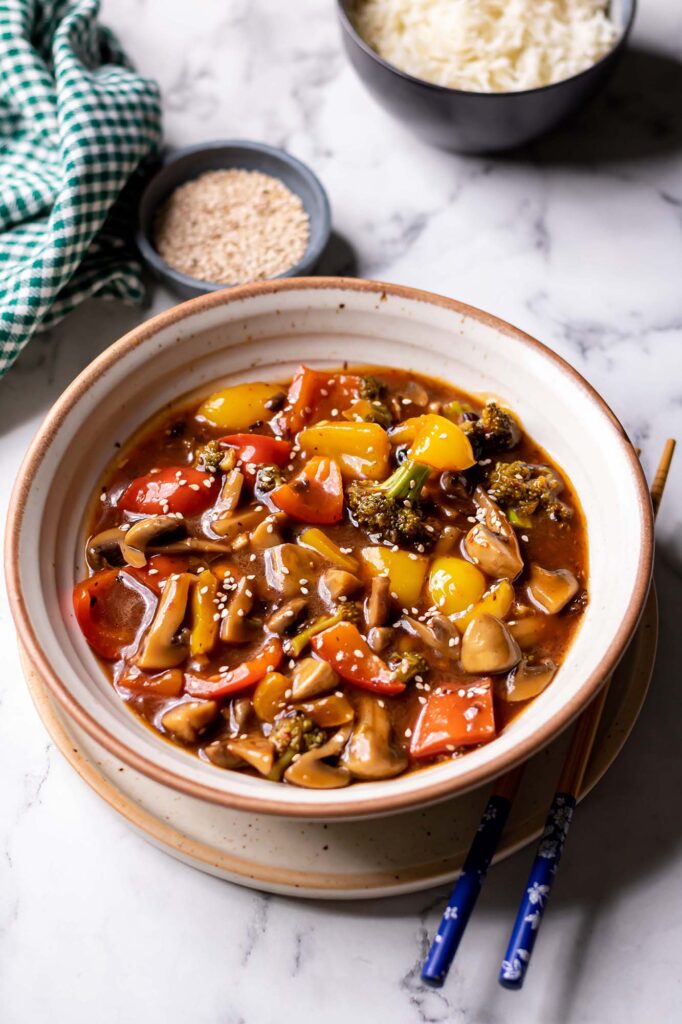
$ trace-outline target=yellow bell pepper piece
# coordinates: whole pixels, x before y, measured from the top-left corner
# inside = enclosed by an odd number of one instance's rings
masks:
[[[499,619],[503,619],[508,615],[514,600],[514,589],[509,580],[505,579],[493,585],[473,607],[453,619],[455,625],[463,633],[472,620],[486,614],[492,615]]]
[[[259,682],[254,692],[252,700],[255,713],[262,721],[273,722],[278,714],[284,707],[286,703],[286,693],[291,691],[291,679],[278,672],[270,672]]]
[[[194,582],[192,590],[190,610],[191,631],[190,636],[190,653],[194,656],[210,653],[218,640],[219,621],[214,620],[216,609],[215,599],[218,591],[218,578],[209,570],[204,570]]]
[[[465,470],[476,463],[469,439],[460,427],[443,417],[435,414],[428,414],[417,418],[420,421],[408,455],[411,460],[428,465],[440,472],[448,470],[453,471]]]
[[[314,700],[299,703],[296,707],[310,718],[317,725],[324,728],[337,727],[353,720],[355,716],[353,707],[347,698],[341,693],[332,693]]]
[[[197,416],[228,432],[244,431],[259,420],[272,418],[272,413],[266,406],[267,402],[284,389],[278,385],[254,382],[227,387],[209,396],[201,405],[197,411]]]
[[[308,456],[326,456],[334,458],[338,463],[345,478],[360,479],[383,480],[389,475],[390,444],[385,430],[377,424],[368,422],[321,421],[315,425],[303,430],[298,434],[297,441],[301,449]]]
[[[342,411],[342,417],[346,420],[355,422],[362,421],[371,422],[373,415],[376,411],[373,407],[371,402],[366,399],[361,398],[352,403],[350,407]]]
[[[353,574],[358,572],[358,563],[356,559],[345,553],[320,529],[311,527],[303,531],[298,538],[298,543],[317,552],[326,560]]]
[[[388,575],[391,593],[395,594],[401,607],[411,607],[417,604],[420,598],[429,562],[428,558],[411,554],[402,550],[395,551],[387,547],[378,546],[362,548],[360,554],[370,576]]]
[[[461,558],[444,556],[435,559],[431,568],[428,587],[433,604],[445,615],[456,615],[467,610],[478,602],[484,593],[486,586],[486,581],[482,572],[471,563]]]

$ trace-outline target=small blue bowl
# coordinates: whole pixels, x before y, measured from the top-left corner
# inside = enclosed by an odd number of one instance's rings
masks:
[[[238,140],[210,142],[173,151],[164,160],[161,167],[148,183],[141,197],[138,214],[137,245],[144,261],[157,278],[183,298],[187,299],[232,286],[198,279],[173,269],[157,252],[153,244],[153,227],[156,211],[175,188],[207,171],[229,169],[257,170],[278,179],[300,198],[308,216],[310,233],[307,249],[301,260],[278,277],[306,276],[313,271],[329,241],[331,229],[331,218],[328,197],[319,180],[307,166],[284,151],[261,143]]]

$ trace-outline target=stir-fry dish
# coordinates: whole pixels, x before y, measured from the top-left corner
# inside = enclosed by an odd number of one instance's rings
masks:
[[[511,718],[550,684],[566,653],[587,602],[587,540],[580,508],[567,480],[522,428],[512,412],[493,399],[483,403],[443,382],[389,368],[322,371],[301,367],[289,383],[239,383],[161,414],[119,452],[102,483],[84,552],[90,574],[74,587],[74,610],[85,639],[108,667],[116,691],[154,730],[221,769],[239,770],[302,787],[327,788],[392,777],[417,767],[457,757],[495,738]]]

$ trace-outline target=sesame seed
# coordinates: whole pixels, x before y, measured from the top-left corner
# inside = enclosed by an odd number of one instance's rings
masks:
[[[300,198],[278,179],[258,171],[232,168],[208,171],[175,189],[164,204],[154,234],[155,249],[175,269],[207,281],[224,284],[275,277],[294,266],[304,255],[310,234],[309,219]],[[225,222],[230,222],[230,231],[221,231]]]

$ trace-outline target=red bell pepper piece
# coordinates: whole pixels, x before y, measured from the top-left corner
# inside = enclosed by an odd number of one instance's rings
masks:
[[[271,498],[275,505],[293,518],[306,523],[319,524],[332,524],[340,521],[343,517],[343,487],[341,474],[337,464],[332,458],[317,456],[308,461],[301,471],[289,481],[271,492]]]
[[[139,629],[154,598],[148,589],[125,569],[110,568],[101,570],[90,577],[75,585],[73,592],[73,607],[80,628],[88,643],[99,656],[110,661],[118,658],[123,650],[135,641]]]
[[[270,638],[254,656],[227,672],[220,673],[207,677],[185,674],[185,689],[188,694],[198,697],[211,698],[220,698],[233,695],[252,688],[269,672],[274,671],[282,661],[283,649],[281,642],[275,638]]]
[[[280,418],[283,428],[293,435],[299,431],[308,423],[322,419],[331,418],[350,406],[359,394],[361,378],[352,374],[341,373],[333,374],[323,371],[315,371],[300,365],[294,376],[288,392],[286,407]]]
[[[355,625],[347,621],[343,621],[312,638],[311,645],[316,654],[330,665],[345,680],[361,688],[389,696],[399,694],[405,690],[405,684],[397,679],[383,660],[373,652]]]
[[[151,473],[133,480],[118,501],[118,507],[126,511],[148,515],[159,514],[180,513],[184,516],[198,515],[215,502],[220,488],[219,481],[215,476],[186,466],[182,467],[174,466],[165,468],[156,473]]]
[[[453,751],[456,747],[475,745],[489,741],[496,736],[492,687],[492,682],[489,676],[477,679],[466,678],[449,680],[431,692],[426,703],[421,709],[412,737],[410,752],[414,759],[427,758]]]
[[[247,478],[251,480],[255,479],[256,473],[255,467],[268,464],[282,467],[289,461],[291,450],[291,444],[287,441],[264,435],[241,433],[220,438],[219,443],[224,446],[233,448],[237,451],[238,460]]]
[[[284,427],[294,436],[308,421],[316,403],[319,386],[319,373],[301,365],[294,375],[288,392],[286,406],[281,418]]]

